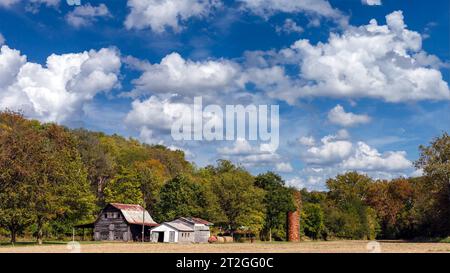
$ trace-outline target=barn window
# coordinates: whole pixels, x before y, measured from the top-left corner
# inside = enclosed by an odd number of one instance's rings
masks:
[[[107,217],[107,213],[105,213],[104,216],[105,219],[109,218]]]
[[[107,218],[116,218],[117,213],[115,212],[107,212]]]

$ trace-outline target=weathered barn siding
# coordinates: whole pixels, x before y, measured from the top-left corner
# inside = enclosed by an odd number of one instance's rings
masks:
[[[105,240],[110,241],[129,241],[131,240],[138,241],[142,240],[142,226],[144,223],[145,235],[144,240],[149,241],[150,228],[158,225],[146,210],[139,205],[128,204],[110,203],[102,210],[95,223],[92,224],[94,228],[94,240],[99,241]]]
[[[94,227],[94,239],[97,240],[109,240],[107,241],[120,240],[127,241],[132,240],[129,224],[125,220],[120,210],[117,209],[111,206],[107,206],[102,212],[97,221]]]

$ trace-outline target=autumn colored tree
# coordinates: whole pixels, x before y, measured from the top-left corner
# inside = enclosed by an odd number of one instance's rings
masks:
[[[114,176],[116,167],[116,163],[111,153],[101,141],[101,139],[105,137],[103,134],[90,132],[82,129],[74,130],[73,132],[77,140],[77,147],[84,165],[88,173],[88,178],[90,182],[92,190],[96,195],[98,200],[98,205],[103,206],[104,202],[103,190],[106,184],[106,182]]]
[[[35,163],[29,155],[37,152],[37,148],[33,143],[38,138],[38,134],[33,130],[31,122],[25,120],[21,114],[12,112],[2,112],[0,115],[0,225],[8,230],[11,235],[11,242],[15,244],[17,235],[34,222],[34,216],[31,212],[32,208],[30,202],[32,195],[31,187],[29,185],[32,177],[33,171],[30,167]]]
[[[372,207],[376,212],[381,226],[382,234],[380,234],[383,238],[394,239],[404,236],[411,227],[412,223],[414,222],[412,210],[414,205],[414,190],[413,186],[409,180],[405,178],[400,178],[390,181],[383,180],[381,181],[377,181],[371,184],[368,189],[367,200],[368,205]]]
[[[338,236],[351,239],[374,239],[378,230],[378,224],[375,211],[366,204],[367,196],[367,190],[372,182],[371,178],[366,175],[359,174],[356,172],[349,172],[332,179],[328,179],[326,183],[329,190],[325,206],[326,220],[329,230]]]
[[[0,196],[3,200],[2,204],[1,221],[5,226],[9,226],[13,240],[16,233],[31,220],[36,224],[37,243],[42,244],[44,224],[61,217],[72,223],[90,215],[92,211],[94,198],[91,194],[86,172],[76,147],[74,139],[68,130],[62,127],[51,124],[42,125],[38,122],[25,120],[19,113],[3,112],[0,116],[1,131],[0,136],[0,145],[1,149],[0,158],[1,179]]]
[[[418,169],[422,169],[428,185],[426,190],[431,193],[434,201],[433,208],[433,213],[438,219],[434,221],[432,233],[438,236],[450,236],[450,135],[446,132],[441,136],[436,138],[431,142],[429,146],[420,145],[420,156],[415,164]]]

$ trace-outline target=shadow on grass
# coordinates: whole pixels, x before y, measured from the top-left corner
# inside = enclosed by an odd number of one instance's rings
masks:
[[[13,244],[11,242],[7,241],[0,241],[0,247],[9,247],[34,246],[38,246],[37,242],[35,241],[23,241],[17,242]],[[44,241],[42,245],[65,245],[71,241]],[[99,242],[91,241],[83,241],[78,243],[83,244],[95,244]]]

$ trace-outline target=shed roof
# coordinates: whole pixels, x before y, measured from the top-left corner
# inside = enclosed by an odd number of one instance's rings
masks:
[[[208,226],[212,226],[214,224],[206,220],[199,218],[194,217],[190,217],[191,220],[198,224],[203,224]]]
[[[214,224],[206,220],[200,218],[192,217],[181,217],[177,219],[179,219],[183,220],[187,222],[189,222],[193,224],[200,224],[208,226],[212,226]]]
[[[193,227],[190,226],[181,222],[177,222],[171,221],[173,222],[167,222],[163,223],[179,231],[194,231]]]
[[[142,206],[133,204],[132,204],[110,203],[110,205],[120,210],[122,213],[126,221],[130,224],[142,225],[143,224],[147,226],[156,226],[158,225],[152,218],[148,212]],[[143,222],[144,219],[144,224]]]

